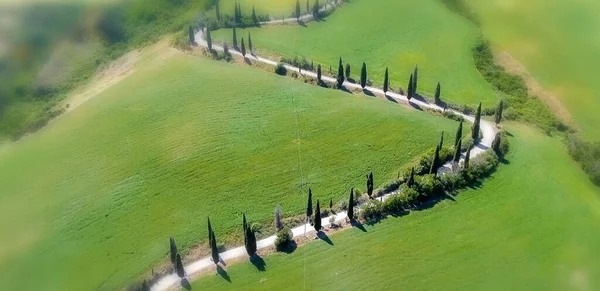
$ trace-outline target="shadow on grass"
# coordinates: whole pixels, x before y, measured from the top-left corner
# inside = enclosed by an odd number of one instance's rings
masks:
[[[329,238],[325,232],[321,231],[320,230],[317,234],[317,237],[322,240],[328,243],[328,244],[333,246],[334,245],[330,238]]]
[[[363,93],[368,96],[375,97],[376,95],[371,91],[365,88],[361,90],[363,91]]]
[[[217,265],[217,273],[223,278],[230,283],[232,282],[232,281],[226,270],[221,267],[222,266]]]
[[[180,284],[184,289],[188,290],[192,290],[192,289],[191,285],[187,279],[188,278],[182,278],[180,282]]]
[[[363,224],[358,221],[357,221],[353,219],[352,221],[351,219],[351,223],[350,221],[352,227],[355,227],[359,229],[364,232],[368,232],[367,231],[364,227]]]
[[[398,103],[398,101],[392,97],[387,94],[385,94],[385,98],[389,101],[394,103]]]
[[[286,247],[276,249],[279,250],[277,251],[283,252],[287,254],[290,254],[294,252],[297,248],[297,244],[296,242],[292,240]]]
[[[300,20],[298,20],[297,23],[302,27],[306,28],[307,26],[305,22],[306,21]]]
[[[414,103],[409,100],[408,102],[411,107],[417,110],[422,111],[423,111],[422,107],[421,107],[418,105]]]
[[[254,256],[250,257],[250,262],[261,272],[267,271],[266,270],[266,264],[263,258],[256,254]]]
[[[252,62],[249,60],[251,59],[249,59],[245,56],[243,56],[244,60],[247,65],[252,65]]]
[[[429,101],[427,100],[421,95],[417,93],[415,93],[413,97],[411,97],[422,102],[426,104],[429,104]]]

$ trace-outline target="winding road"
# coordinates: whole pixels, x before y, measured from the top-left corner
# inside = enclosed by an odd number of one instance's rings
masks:
[[[497,131],[495,125],[488,121],[481,119],[480,126],[483,137],[471,150],[471,159],[488,149],[491,145]],[[401,101],[417,108],[427,108],[441,112],[444,109],[436,105],[424,101],[413,99],[409,100],[406,96],[397,93],[389,92],[385,95],[383,90],[379,88],[367,86],[366,89],[377,95],[384,96],[384,95],[397,101]],[[177,287],[181,280],[176,274],[169,274],[159,279],[151,288],[152,291],[162,291]],[[184,267],[187,276],[193,275],[210,268],[214,268],[214,264],[209,256],[193,262]],[[240,246],[223,252],[219,254],[221,259],[225,261],[230,259],[248,257],[244,246]],[[298,237],[315,231],[313,227],[309,224],[305,224],[292,229],[293,236]],[[345,211],[322,219],[323,227],[329,226],[331,218],[337,223],[343,221],[348,217]],[[273,235],[257,242],[257,248],[258,250],[273,246],[277,236]],[[252,61],[260,62],[272,66],[276,66],[279,62],[254,55],[247,54],[246,58]],[[315,78],[317,78],[317,74],[311,71],[301,70],[296,67],[288,65],[284,65],[287,70]],[[207,47],[203,31],[199,31],[195,36],[198,45]],[[457,115],[461,116],[470,123],[474,123],[474,117],[462,113],[454,110],[450,110]],[[360,85],[346,81],[342,84],[348,89],[357,89],[362,90]],[[329,76],[322,75],[322,80],[331,83],[335,83],[336,79]],[[438,172],[446,171],[452,167],[452,163],[448,163],[439,168]],[[230,49],[230,54],[242,57],[241,52]],[[223,51],[222,47],[212,44],[212,50]],[[385,200],[395,193],[388,193],[380,199]],[[460,159],[464,159],[463,153]],[[297,21],[294,17],[292,21]]]

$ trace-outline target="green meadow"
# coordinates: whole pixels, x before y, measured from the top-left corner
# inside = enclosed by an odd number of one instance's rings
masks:
[[[370,79],[380,87],[383,82],[385,68],[389,66],[391,86],[395,88],[402,87],[406,89],[409,77],[415,66],[419,66],[419,92],[432,97],[437,83],[442,83],[442,100],[458,104],[476,105],[481,101],[484,106],[493,106],[498,100],[493,88],[484,80],[475,67],[471,52],[471,48],[480,32],[472,23],[448,10],[443,4],[435,0],[401,1],[389,0],[354,0],[344,5],[322,21],[306,23],[306,27],[298,25],[280,25],[238,30],[238,38],[247,38],[247,33],[251,33],[254,48],[259,55],[274,55],[292,57],[305,57],[324,67],[324,73],[329,73],[329,65],[336,73],[339,58],[351,65],[352,71],[351,77],[358,78],[362,63],[366,62]],[[214,40],[232,42],[232,33],[230,29],[219,29],[212,34]]]
[[[208,275],[192,283],[192,290],[276,290],[280,289],[301,290],[388,290],[393,289],[434,290],[597,290],[600,286],[600,234],[592,230],[600,228],[600,198],[598,190],[570,158],[561,142],[528,127],[514,125],[509,127],[511,151],[497,171],[480,186],[459,192],[454,201],[446,200],[428,210],[413,212],[406,216],[386,219],[379,223],[365,227],[366,232],[354,228],[329,235],[332,245],[320,240],[301,246],[292,255],[276,254],[264,258],[266,271],[261,272],[247,261],[227,267],[230,283],[218,275]]]
[[[466,1],[480,19],[484,34],[499,48],[506,51],[523,64],[550,94],[559,99],[572,116],[576,123],[586,135],[595,139],[600,139],[600,116],[596,112],[600,105],[600,83],[598,79],[600,63],[600,37],[596,30],[600,25],[600,2],[587,0],[577,1],[544,0],[516,1],[496,0],[484,1]]]
[[[241,236],[238,232],[243,211],[254,221],[265,223],[271,220],[275,206],[280,204],[286,216],[298,214],[304,209],[307,189],[312,188],[316,199],[340,201],[351,187],[363,187],[365,174],[374,171],[376,185],[397,175],[397,170],[438,143],[440,131],[454,132],[458,124],[453,121],[423,113],[382,99],[324,89],[256,69],[177,54],[137,67],[133,74],[51,123],[41,131],[0,149],[0,229],[5,235],[0,238],[0,290],[114,290],[125,286],[167,260],[168,237],[174,236],[182,253],[206,239],[206,217],[210,215],[220,243],[239,243]]]
[[[234,5],[236,2],[240,4],[243,15],[250,15],[253,7],[254,7],[257,14],[268,14],[271,19],[280,19],[282,15],[289,17],[295,12],[296,0],[219,0],[220,12],[223,14],[233,15]],[[300,4],[302,13],[306,13],[306,0],[300,2]],[[309,4],[312,9],[313,1],[311,0]]]

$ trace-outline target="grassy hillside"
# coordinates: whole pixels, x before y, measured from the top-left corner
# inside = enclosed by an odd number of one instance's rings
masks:
[[[324,89],[254,69],[176,54],[139,68],[124,80],[60,118],[38,133],[0,150],[0,231],[6,234],[0,240],[0,290],[31,290],[41,287],[48,290],[113,290],[150,271],[153,264],[166,260],[168,236],[174,236],[183,252],[206,238],[206,216],[211,215],[219,241],[241,239],[231,234],[239,230],[242,211],[246,211],[252,220],[263,222],[270,220],[275,206],[279,203],[286,215],[301,213],[304,208],[307,188],[311,186],[317,198],[340,200],[352,186],[363,186],[365,174],[373,170],[376,184],[396,176],[396,170],[436,144],[441,130],[454,133],[456,122],[422,113],[381,99]],[[35,273],[35,280],[28,280]]]
[[[295,12],[296,0],[243,0],[239,1],[231,0],[220,0],[220,12],[226,14],[233,15],[234,5],[237,1],[241,6],[242,13],[250,15],[253,5],[257,14],[269,14],[272,19],[279,18],[283,15],[288,16]],[[306,13],[306,0],[300,1],[302,13]],[[312,0],[310,2],[310,6],[312,9]]]
[[[300,248],[291,255],[276,254],[265,258],[267,272],[259,272],[250,262],[231,266],[227,269],[231,283],[216,275],[210,275],[192,283],[192,289],[264,290],[289,289],[332,290],[366,289],[373,290],[405,289],[420,290],[594,290],[600,287],[600,235],[592,230],[600,228],[600,193],[570,159],[561,143],[529,128],[512,125],[509,130],[514,136],[511,140],[511,152],[507,158],[508,162],[480,187],[460,192],[455,201],[447,200],[426,211],[414,212],[405,217],[389,218],[378,224],[366,227],[367,233],[355,228],[331,235],[332,246],[322,241],[316,241]]]
[[[382,85],[386,66],[390,68],[391,87],[405,87],[415,65],[419,64],[419,91],[432,97],[438,80],[442,85],[442,99],[453,103],[475,105],[480,101],[486,106],[492,106],[497,102],[497,98],[491,86],[484,80],[475,67],[471,53],[471,48],[479,34],[478,29],[465,19],[449,11],[443,4],[435,0],[404,1],[384,0],[356,0],[348,3],[321,22],[310,22],[307,27],[297,26],[272,26],[238,31],[238,37],[245,37],[250,31],[255,50],[260,54],[274,53],[290,57],[303,56],[325,66],[325,73],[331,65],[336,72],[339,57],[352,66],[354,79],[359,77],[361,62],[366,62],[371,80],[377,84]],[[232,42],[232,33],[230,29],[221,29],[212,34],[215,40]]]
[[[600,139],[600,130],[597,126],[600,122],[600,118],[596,111],[600,106],[600,84],[597,80],[600,66],[600,57],[597,53],[600,49],[600,41],[596,28],[600,26],[600,1],[562,1],[558,0],[506,1],[502,0],[482,1],[465,1],[473,10],[480,20],[485,35],[500,47],[526,66],[532,74],[551,94],[559,99],[585,133],[596,140]]]

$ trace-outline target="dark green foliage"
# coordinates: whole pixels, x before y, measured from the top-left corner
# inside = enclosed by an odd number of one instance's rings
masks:
[[[213,261],[215,264],[216,266],[219,262],[219,255],[217,246],[216,237],[214,231],[213,232],[211,227],[210,233],[210,237],[211,237],[209,241],[211,250],[211,257]],[[247,229],[249,228],[247,225]]]
[[[460,121],[459,126],[456,133],[455,137],[455,141],[454,146],[456,147],[458,145],[458,141],[462,139],[463,123],[464,122]]]
[[[245,46],[244,39],[242,36],[241,43],[241,52],[244,57],[245,57],[246,53],[246,52]]]
[[[221,21],[221,17],[219,3],[221,1],[217,0],[215,4],[216,15],[216,19],[219,21]]]
[[[408,176],[408,180],[406,181],[406,185],[408,188],[412,188],[412,187],[415,183],[415,167],[412,167],[410,170],[410,176]]]
[[[248,44],[251,55],[253,52],[253,47],[250,33],[248,33]]]
[[[206,39],[207,43],[207,46],[210,52],[212,49],[212,40],[211,33],[209,28],[205,28],[207,29]]]
[[[352,188],[350,192],[350,196],[349,198],[347,214],[349,220],[350,219],[352,221],[354,217],[354,189]]]
[[[462,144],[462,140],[460,140],[459,139],[458,144],[455,149],[454,158],[453,156],[453,161],[457,163],[460,161],[461,148]]]
[[[144,280],[141,287],[141,291],[150,291],[150,287],[147,281],[145,280]]]
[[[306,211],[306,217],[309,218],[313,215],[312,191],[309,187],[308,195]]]
[[[363,89],[366,87],[367,75],[367,70],[366,65],[363,61],[363,64],[361,70],[361,75],[360,84]]]
[[[287,70],[283,64],[279,63],[277,63],[279,64],[275,67],[274,72],[279,75],[284,76],[287,74]]]
[[[502,155],[500,153],[500,150],[501,136],[499,132],[496,134],[491,146],[492,149],[498,156]]]
[[[383,89],[384,93],[388,93],[387,92],[389,88],[389,74],[387,66],[386,69],[384,77]]]
[[[413,96],[412,94],[413,88],[413,74],[411,74],[409,79],[407,91],[407,97],[409,101]]]
[[[275,226],[277,230],[278,231],[282,229],[284,225],[282,219],[281,208],[278,204],[275,209],[275,216],[274,220]]]
[[[255,8],[253,4],[252,13],[252,21],[254,25],[258,25],[259,23],[259,21],[256,15]]]
[[[501,100],[498,105],[495,112],[495,122],[497,126],[501,121],[502,119],[503,107],[503,101]]]
[[[207,219],[208,230],[208,234],[209,244],[210,245],[212,244],[211,239],[212,241],[212,232],[213,232],[209,216]]]
[[[310,9],[309,0],[307,0],[306,3],[306,13],[310,13]]]
[[[349,63],[347,63],[345,69],[345,75],[346,79],[350,79],[351,68]]]
[[[584,140],[579,137],[575,135],[569,135],[567,139],[567,146],[569,153],[574,160],[580,163],[583,169],[588,175],[594,184],[600,186],[600,142],[592,142]]]
[[[313,6],[313,9],[312,14],[314,19],[318,19],[319,17],[319,10],[320,6],[319,4],[319,0],[316,0]]]
[[[472,126],[472,138],[475,142],[479,141],[480,124],[481,116],[481,103],[479,103],[479,105],[475,114],[475,118],[474,122]]]
[[[317,201],[315,214],[314,223],[314,227],[317,232],[319,232],[322,228],[321,218],[320,207],[320,203],[318,199]]]
[[[441,149],[443,148],[444,136],[444,132],[442,131],[440,140],[439,147]]]
[[[299,0],[296,1],[295,15],[298,21],[299,21],[301,14],[301,10]]]
[[[229,47],[226,41],[225,41],[223,45],[223,51],[225,56],[230,56]]]
[[[413,81],[411,97],[412,96],[414,97],[416,95],[418,84],[418,66],[415,66],[414,72],[413,75]]]
[[[437,170],[439,163],[439,155],[440,149],[439,144],[436,148],[432,161],[430,169],[429,174],[437,174]]]
[[[373,174],[374,173],[370,172],[371,173],[366,176],[367,180],[367,194],[370,196],[372,196],[374,188]]]
[[[251,227],[247,227],[245,231],[245,248],[247,252],[247,254],[251,257],[255,255],[257,250],[257,245],[255,233],[254,229]]]
[[[473,147],[473,143],[470,143],[468,147],[466,152],[464,161],[463,165],[463,169],[468,170],[470,161],[470,157],[471,151]]]
[[[170,237],[170,259],[172,264],[175,264],[176,262],[176,256],[178,252],[177,249],[174,238],[172,237]]]
[[[181,278],[184,278],[185,276],[185,272],[181,259],[181,257],[178,253],[176,256],[176,271],[177,275]]]
[[[334,199],[330,198],[329,208],[332,213],[333,211],[333,200]]]
[[[288,248],[293,241],[293,236],[291,231],[288,227],[284,227],[284,228],[277,232],[277,236],[275,242],[276,249],[280,251],[285,249]]]
[[[248,229],[247,220],[244,212],[243,215],[243,231],[244,235],[246,232],[247,227]],[[246,236],[244,236],[245,241],[244,241],[246,244]]]
[[[188,30],[189,36],[189,40],[191,44],[194,44],[195,42],[195,37],[193,29],[191,25],[190,25]]]
[[[441,86],[439,82],[438,81],[435,92],[434,99],[435,104],[441,105],[440,104],[442,103],[440,98],[441,90]]]
[[[321,66],[322,65],[318,65],[317,70],[317,80],[320,84],[322,82],[321,77],[322,77]]]
[[[237,35],[236,28],[234,25],[233,30],[233,40],[232,44],[234,49],[237,49],[238,48],[237,39]]]
[[[339,62],[337,79],[337,83],[336,84],[338,89],[342,88],[344,80],[345,80],[344,75],[344,68],[342,63],[342,59],[340,56]]]

